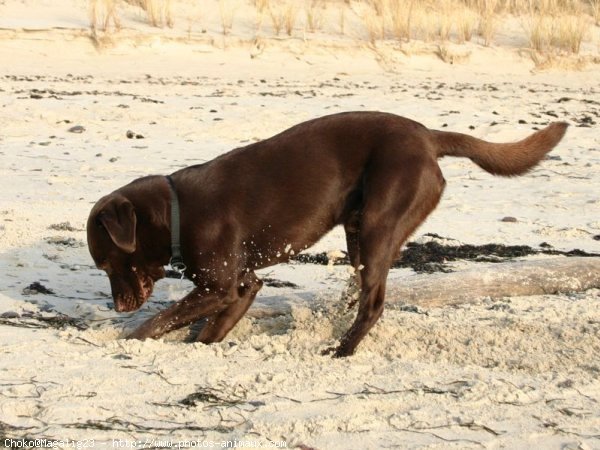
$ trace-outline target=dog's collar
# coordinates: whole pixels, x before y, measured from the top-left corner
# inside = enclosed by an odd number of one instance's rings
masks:
[[[165,176],[170,189],[171,205],[170,223],[171,233],[171,256],[169,264],[173,270],[183,275],[183,274],[186,269],[181,253],[180,234],[180,211],[179,202],[173,179],[171,176]]]

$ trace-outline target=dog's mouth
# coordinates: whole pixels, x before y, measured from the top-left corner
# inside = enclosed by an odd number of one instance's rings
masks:
[[[120,312],[131,312],[137,310],[146,302],[153,292],[154,281],[151,277],[144,275],[137,275],[132,283],[120,282],[111,282],[113,285],[113,298],[115,311]],[[117,289],[115,285],[120,285]]]

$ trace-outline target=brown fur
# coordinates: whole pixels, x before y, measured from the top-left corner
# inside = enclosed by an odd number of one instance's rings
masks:
[[[511,144],[494,144],[462,134],[429,130],[417,122],[390,114],[374,112],[355,112],[332,115],[300,124],[269,139],[234,150],[205,164],[189,167],[172,174],[181,206],[181,233],[183,258],[187,268],[185,274],[197,285],[187,296],[146,322],[128,337],[141,339],[158,336],[201,319],[208,320],[196,339],[206,343],[220,341],[246,312],[262,285],[253,270],[286,261],[293,254],[308,248],[336,225],[342,224],[346,232],[349,256],[356,271],[360,290],[358,316],[334,352],[335,356],[349,356],[382,314],[388,270],[401,246],[436,206],[442,194],[445,182],[436,160],[444,155],[468,157],[490,173],[508,176],[521,174],[533,167],[559,142],[566,130],[566,123],[555,123],[519,142]],[[88,244],[95,263],[109,275],[116,311],[131,311],[140,307],[150,296],[154,282],[164,276],[164,268],[170,258],[170,193],[166,178],[152,175],[135,181],[102,198],[92,209],[88,222]]]

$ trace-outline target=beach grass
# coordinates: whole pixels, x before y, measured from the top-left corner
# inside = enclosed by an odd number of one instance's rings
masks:
[[[524,38],[520,42],[528,42],[527,50],[546,60],[554,56],[578,55],[591,27],[600,23],[600,0],[303,0],[217,0],[222,35],[236,34],[234,19],[242,10],[247,14],[249,10],[255,11],[254,31],[257,37],[279,36],[285,33],[288,37],[301,36],[305,38],[307,33],[336,34],[345,35],[358,41],[364,41],[374,46],[383,41],[402,43],[414,41],[444,45],[450,42],[458,44],[473,42],[486,46],[495,46],[497,34],[509,20],[519,20]],[[179,0],[90,0],[90,25],[94,37],[101,33],[117,33],[121,28],[120,11],[126,6],[137,8],[144,12],[147,23],[154,27],[172,27],[174,22],[172,10]]]

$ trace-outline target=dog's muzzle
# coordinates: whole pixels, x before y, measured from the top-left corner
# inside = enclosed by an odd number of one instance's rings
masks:
[[[130,312],[139,309],[148,299],[153,292],[154,280],[148,276],[135,276],[133,279],[127,280],[120,278],[111,278],[111,288],[115,311],[120,312]]]

